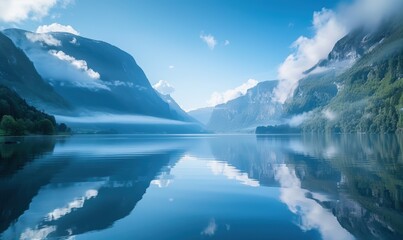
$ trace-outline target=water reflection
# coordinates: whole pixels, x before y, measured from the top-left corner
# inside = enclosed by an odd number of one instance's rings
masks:
[[[360,239],[401,239],[403,235],[403,217],[402,213],[403,199],[402,189],[403,185],[403,139],[402,135],[338,135],[334,136],[314,135],[307,135],[291,141],[288,145],[291,150],[286,160],[287,164],[295,167],[296,176],[300,179],[302,188],[313,191],[324,192],[329,196],[334,196],[332,201],[319,201],[324,208],[331,209],[341,226]]]
[[[49,171],[45,171],[40,167],[26,167],[30,162],[38,158],[44,157],[53,151],[55,144],[55,139],[51,137],[35,137],[32,141],[27,138],[19,137],[21,138],[0,138],[0,207],[0,232],[6,230],[12,222],[18,218],[24,211],[28,209],[32,198],[35,196],[41,187],[49,182],[53,174],[58,171],[57,167],[63,167],[60,163]],[[4,142],[12,142],[7,144]]]
[[[24,154],[36,156],[37,160],[25,166],[12,176],[2,175],[2,196],[7,199],[1,203],[3,215],[8,212],[14,207],[27,206],[10,218],[7,225],[12,221],[17,221],[3,233],[3,237],[11,239],[18,237],[22,239],[39,239],[55,237],[64,237],[107,228],[111,226],[116,221],[128,215],[142,197],[151,182],[164,166],[174,165],[176,160],[172,156],[180,155],[181,149],[177,144],[175,149],[167,150],[166,146],[153,139],[151,145],[149,141],[143,141],[140,147],[132,141],[124,141],[129,151],[119,152],[108,144],[103,145],[101,139],[91,138],[89,139],[72,139],[55,147],[52,157],[37,156],[38,148],[25,148],[27,145],[43,144],[45,150],[49,150],[48,145],[33,139],[24,139],[19,147],[24,148]],[[17,191],[26,195],[25,202],[21,204],[21,197],[11,193]],[[107,158],[101,158],[109,151],[116,151],[115,157]],[[29,204],[31,210],[22,214]],[[2,223],[7,219],[2,217]],[[154,148],[150,152],[148,147]],[[33,192],[28,195],[27,190]],[[5,186],[9,191],[4,191]],[[19,201],[13,201],[15,197]],[[112,143],[118,139],[113,139]]]
[[[281,187],[280,199],[286,204],[290,210],[298,216],[296,223],[302,230],[317,229],[323,239],[350,239],[353,235],[360,239],[401,239],[403,235],[403,188],[403,137],[398,135],[306,135],[304,136],[273,136],[259,137],[256,141],[250,137],[241,141],[232,137],[216,139],[211,142],[212,152],[216,158],[238,168],[242,172],[247,173],[249,178],[256,179],[261,185],[270,187],[277,186]]]
[[[116,136],[78,136],[69,138],[39,137],[18,138],[19,144],[0,145],[0,239],[35,239],[58,238],[109,239],[117,236],[121,239],[235,239],[268,239],[403,239],[403,137],[398,135],[323,135],[254,137],[250,136]]]
[[[338,137],[307,136],[300,142],[304,150],[304,154],[315,158],[322,159],[327,162],[340,173],[340,180],[337,186],[342,199],[333,209],[334,214],[336,215],[341,225],[361,238],[369,238],[400,239],[395,235],[402,235],[403,220],[402,215],[403,198],[402,185],[403,162],[402,153],[403,146],[402,136],[394,135],[372,135],[366,136],[348,135],[336,136]],[[328,149],[333,149],[331,157]]]
[[[277,167],[275,177],[279,181],[281,188],[280,200],[288,206],[290,211],[298,216],[297,225],[304,231],[315,229],[317,229],[323,239],[353,239],[353,236],[338,223],[334,215],[324,207],[322,205],[330,201],[327,196],[319,193],[315,193],[301,187],[301,180],[296,176],[295,169],[289,168],[285,164]]]

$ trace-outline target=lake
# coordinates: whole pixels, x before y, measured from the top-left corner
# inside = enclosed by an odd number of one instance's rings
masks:
[[[69,137],[29,137],[0,139],[0,218],[0,239],[338,239],[403,239],[403,135],[297,135],[291,136],[214,135],[78,135]],[[19,144],[5,144],[4,141],[19,141]]]

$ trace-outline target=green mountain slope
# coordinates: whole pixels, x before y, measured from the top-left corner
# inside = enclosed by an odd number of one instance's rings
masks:
[[[340,90],[334,98],[327,105],[314,110],[311,118],[302,125],[304,131],[325,131],[348,132],[379,132],[384,133],[395,132],[403,127],[403,23],[395,23],[390,34],[385,37],[369,52],[365,54],[350,68],[334,80],[336,84],[340,86]],[[323,117],[325,112],[332,117]],[[392,27],[388,25],[388,31]]]
[[[53,134],[57,126],[56,122],[54,117],[38,110],[35,108],[29,105],[15,92],[4,86],[0,85],[0,129],[3,134],[10,135],[22,135],[27,133],[42,134]]]

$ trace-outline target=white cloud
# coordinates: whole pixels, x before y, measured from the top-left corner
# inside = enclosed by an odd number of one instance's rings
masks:
[[[78,45],[77,40],[74,36],[73,39],[70,41],[69,42],[74,45]]]
[[[201,34],[200,37],[201,38],[203,42],[205,42],[210,49],[213,50],[217,44],[217,41],[214,36],[210,34],[206,35],[205,34]]]
[[[138,85],[134,85],[134,83],[130,82],[125,82],[118,80],[113,80],[115,81],[111,81],[105,82],[103,83],[109,86],[122,87],[127,87],[131,88],[135,87],[139,89],[139,90],[143,90],[147,88]]]
[[[79,35],[79,32],[75,30],[72,26],[68,25],[62,25],[58,23],[53,23],[49,25],[43,25],[38,27],[36,31],[36,33],[40,33],[59,32],[65,32],[70,33],[75,35]]]
[[[337,118],[337,114],[334,112],[328,109],[327,109],[323,111],[322,112],[324,116],[327,120],[332,121],[336,119]]]
[[[170,94],[174,92],[175,90],[173,86],[168,83],[168,82],[164,80],[159,80],[155,85],[154,83],[153,88],[159,92],[160,93],[164,95]]]
[[[48,15],[51,8],[55,7],[59,2],[63,8],[75,1],[69,0],[0,0],[0,21],[7,22],[15,23],[19,23],[22,21],[29,19],[34,20],[38,20]]]
[[[37,42],[44,43],[50,46],[61,46],[61,41],[48,34],[37,34],[29,32],[26,32],[26,38],[32,42]]]
[[[169,69],[172,69],[176,66],[171,65],[170,64]]]
[[[278,70],[278,78],[280,81],[279,85],[275,90],[275,94],[276,98],[279,102],[283,103],[291,96],[298,85],[299,80],[306,76],[304,72],[314,66],[320,60],[326,58],[328,54],[332,49],[336,42],[353,29],[359,26],[364,26],[373,28],[378,24],[386,17],[391,15],[400,13],[402,11],[403,1],[399,0],[355,0],[353,3],[341,6],[334,11],[326,9],[314,13],[312,22],[314,33],[313,37],[309,38],[301,35],[291,46],[296,50],[287,57]]]
[[[253,79],[249,79],[247,82],[233,89],[228,90],[222,93],[216,92],[213,93],[210,98],[207,102],[209,106],[215,106],[219,104],[225,103],[229,101],[239,97],[246,94],[247,90],[254,87],[258,84],[258,81],[257,81]]]
[[[356,0],[350,5],[345,5],[340,7],[338,13],[340,17],[340,21],[351,29],[359,25],[363,25],[369,27],[374,27],[387,17],[397,14],[400,15],[403,9],[403,1],[399,0]]]
[[[224,42],[224,46],[226,46],[230,44],[230,41],[229,40],[225,40]]]
[[[274,91],[276,99],[283,104],[289,96],[291,96],[298,85],[299,80],[305,76],[304,72],[318,63],[318,61],[326,57],[333,47],[335,43],[347,33],[346,28],[337,20],[337,16],[333,11],[326,9],[322,9],[322,11],[314,13],[313,20],[313,27],[315,31],[314,37],[309,38],[301,36],[293,43],[292,47],[295,48],[295,52],[288,56],[279,68],[278,71],[278,77],[280,81],[278,86]]]
[[[297,115],[293,116],[288,122],[288,124],[292,127],[297,127],[303,123],[305,121],[310,118],[311,118],[312,114],[312,112],[304,112],[304,113]]]
[[[66,8],[70,5],[71,5],[75,4],[75,0],[61,0],[61,6],[62,8]]]
[[[86,73],[90,78],[94,79],[98,79],[100,78],[100,74],[92,69],[88,67],[87,62],[84,60],[78,60],[71,56],[66,54],[62,51],[50,50],[49,53],[54,56],[63,61],[65,61],[69,63],[76,68]]]
[[[158,124],[163,125],[191,125],[194,123],[180,121],[143,115],[118,115],[106,113],[93,113],[93,115],[83,116],[79,117],[75,117],[55,115],[56,119],[61,122],[72,123],[104,123],[125,124],[147,124],[154,125]],[[111,151],[111,149],[103,149],[106,151]],[[120,153],[122,153],[123,149],[119,149]],[[131,150],[129,147],[127,150]],[[115,151],[114,154],[118,154]]]

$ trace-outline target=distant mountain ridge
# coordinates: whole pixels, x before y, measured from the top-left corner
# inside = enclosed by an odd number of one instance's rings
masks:
[[[207,125],[209,121],[214,110],[214,107],[205,107],[203,108],[195,109],[188,112],[187,113],[194,118],[200,122],[205,125]]]
[[[210,119],[207,125],[208,129],[215,131],[221,132],[242,131],[253,132],[256,126],[263,124],[275,124],[279,119],[282,113],[282,108],[281,104],[275,101],[274,98],[273,89],[277,86],[278,81],[274,80],[270,81],[259,82],[256,86],[248,90],[246,94],[230,101],[226,103],[215,106]]]

